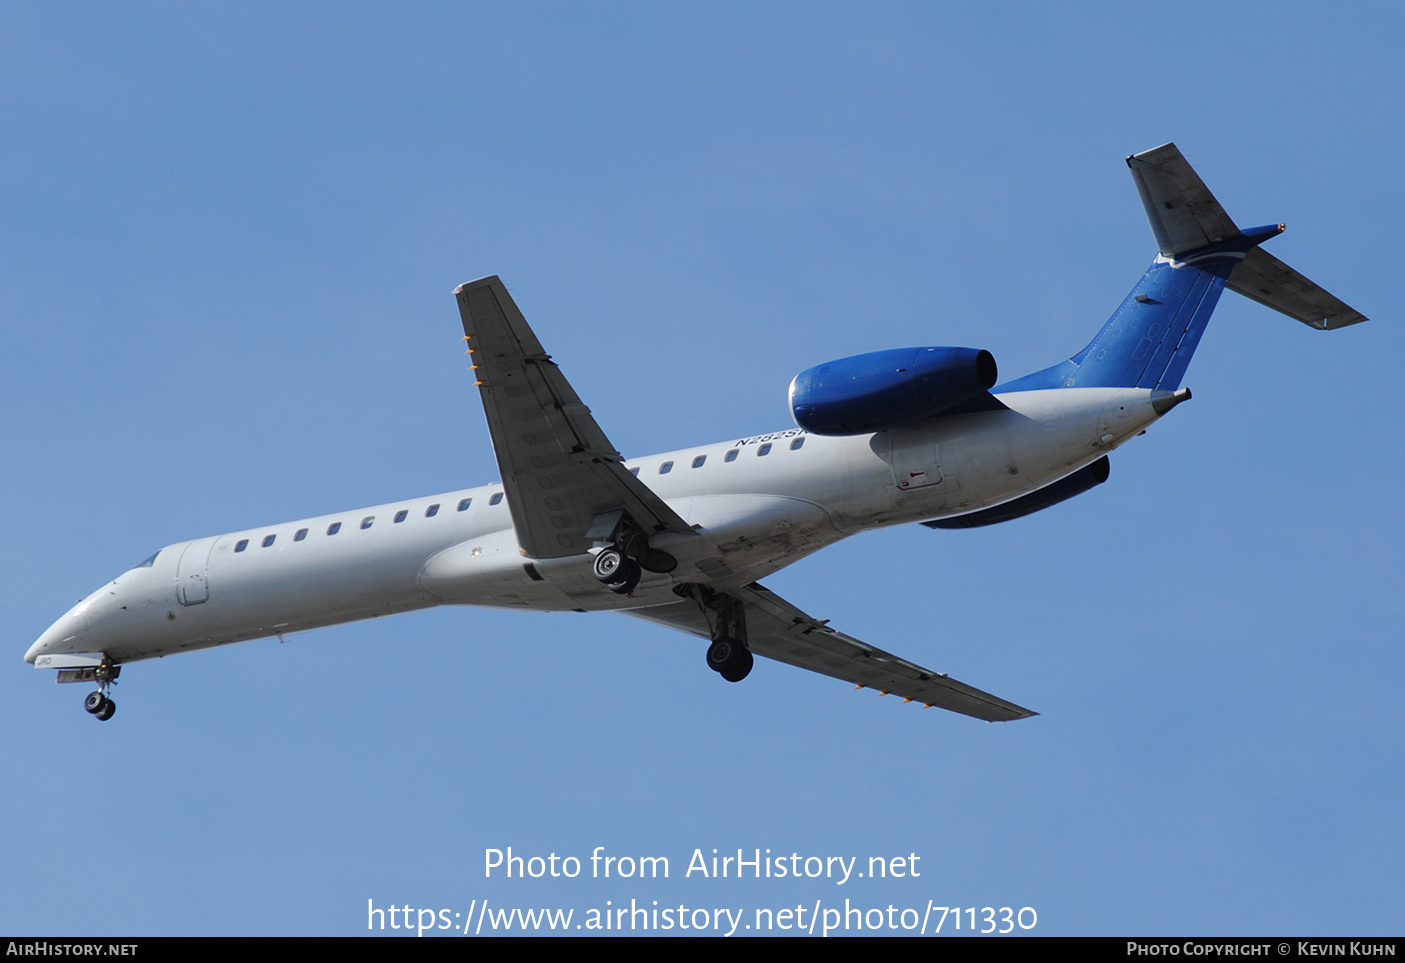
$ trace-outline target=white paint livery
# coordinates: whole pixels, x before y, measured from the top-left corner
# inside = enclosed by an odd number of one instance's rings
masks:
[[[48,629],[25,654],[36,667],[59,669],[59,681],[97,681],[84,706],[103,720],[116,711],[107,690],[122,665],[144,659],[444,604],[573,611],[615,610],[710,639],[707,663],[728,681],[741,681],[758,655],[993,722],[1028,717],[1033,712],[843,634],[764,589],[757,580],[847,536],[872,528],[970,515],[1029,496],[1092,465],[1088,474],[971,523],[983,523],[1036,510],[1107,478],[1100,459],[1190,396],[1179,382],[1222,289],[1227,287],[1313,327],[1328,329],[1360,323],[1366,317],[1257,247],[1283,230],[1281,223],[1241,232],[1172,143],[1128,158],[1161,254],[1087,349],[1064,362],[1017,380],[994,397],[966,386],[946,409],[884,403],[879,420],[840,423],[887,429],[870,434],[816,435],[798,429],[625,462],[545,350],[498,277],[471,282],[455,291],[501,475],[501,484],[194,540],[168,547],[88,597]],[[859,364],[831,377],[840,392],[872,383],[905,389],[926,374],[882,367],[903,351],[845,359]],[[904,419],[939,410],[964,411],[904,424]]]
[[[1008,410],[954,416],[892,431],[849,437],[817,436],[798,430],[650,456],[627,463],[690,529],[654,536],[649,543],[678,560],[672,573],[646,573],[628,596],[610,591],[591,574],[591,553],[548,559],[524,557],[512,519],[499,484],[213,536],[165,547],[150,564],[124,573],[74,607],[36,641],[24,658],[41,668],[119,664],[444,604],[459,604],[561,611],[613,610],[694,630],[670,612],[691,604],[673,591],[683,583],[703,585],[717,593],[735,592],[827,545],[860,531],[967,513],[1035,491],[1101,457],[1155,421],[1172,393],[1139,389],[1060,389],[1000,395]],[[1014,708],[977,714],[1009,719],[1032,713]],[[847,671],[819,670],[864,684],[872,681]]]

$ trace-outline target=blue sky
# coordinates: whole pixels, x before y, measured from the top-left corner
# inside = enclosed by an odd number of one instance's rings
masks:
[[[533,4],[492,5],[12,6],[0,31],[0,279],[5,515],[0,524],[10,661],[0,675],[0,931],[41,934],[363,934],[367,901],[421,908],[665,906],[1031,906],[1041,934],[1398,934],[1402,928],[1401,498],[1402,452],[1390,394],[1404,346],[1388,288],[1401,260],[1401,11],[1391,6],[1146,7]],[[1288,223],[1269,250],[1374,319],[1325,335],[1226,294],[1185,380],[1196,398],[1114,455],[1109,484],[1038,516],[974,532],[891,529],[846,541],[769,579],[768,586],[844,631],[1040,711],[1038,719],[998,726],[904,705],[775,664],[730,687],[706,670],[699,641],[625,618],[444,609],[131,666],[117,687],[118,717],[98,725],[79,708],[83,693],[21,663],[23,650],[76,599],[161,546],[197,536],[485,483],[497,476],[481,408],[463,364],[453,286],[498,273],[614,443],[630,456],[787,427],[786,384],[799,369],[858,352],[921,344],[984,346],[1009,377],[1059,361],[1087,343],[1156,252],[1123,157],[1173,139],[1239,224]],[[848,857],[920,855],[921,878],[833,882],[683,878],[690,854],[715,849]],[[668,856],[669,881],[484,879],[485,848],[524,854]]]

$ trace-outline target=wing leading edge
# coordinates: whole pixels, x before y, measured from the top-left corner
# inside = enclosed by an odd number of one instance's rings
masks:
[[[918,665],[828,627],[824,621],[814,619],[757,582],[728,592],[744,605],[747,644],[751,653],[911,701],[993,722],[1029,718],[1037,713]],[[712,627],[702,607],[690,599],[666,605],[625,611],[628,615],[674,628],[704,638],[712,638]]]
[[[531,558],[555,558],[581,554],[591,546],[585,535],[598,515],[624,510],[646,533],[692,531],[684,520],[624,467],[622,458],[530,328],[498,276],[493,276],[462,284],[455,292],[508,503],[523,553]]]

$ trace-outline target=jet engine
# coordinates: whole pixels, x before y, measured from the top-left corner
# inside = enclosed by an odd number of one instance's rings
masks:
[[[845,435],[869,433],[895,427],[940,414],[953,414],[1004,407],[987,391],[997,382],[997,365],[991,353],[982,349],[954,347],[920,347],[881,351],[851,357],[810,368],[796,376],[790,385],[789,398],[795,423],[811,432],[823,435]]]

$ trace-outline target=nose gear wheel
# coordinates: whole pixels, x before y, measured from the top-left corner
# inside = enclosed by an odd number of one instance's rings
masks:
[[[116,704],[108,695],[113,681],[120,672],[120,666],[114,666],[105,657],[93,676],[99,684],[99,689],[88,694],[84,701],[84,709],[101,721],[107,721],[115,714]]]

